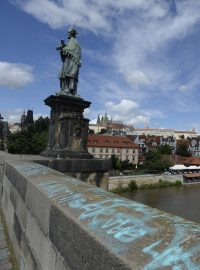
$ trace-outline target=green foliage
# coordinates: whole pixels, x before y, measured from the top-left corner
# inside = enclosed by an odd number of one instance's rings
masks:
[[[166,181],[159,180],[159,182],[158,183],[146,184],[140,186],[140,189],[147,189],[162,188],[174,186],[180,186],[182,185],[181,181],[178,181],[178,179],[175,183]]]
[[[182,184],[183,183],[179,180],[176,180],[174,184],[176,186],[181,186]]]
[[[190,157],[191,155],[191,153],[188,148],[188,141],[183,139],[182,141],[181,139],[181,143],[180,141],[177,147],[176,154],[181,155],[179,156]]]
[[[112,168],[115,170],[121,169],[118,167],[117,161],[118,163],[118,159],[115,155],[111,155]]]
[[[8,135],[8,152],[14,154],[38,154],[45,149],[47,143],[48,131],[48,126],[49,120],[46,116],[46,118],[40,117],[33,125],[29,126],[27,131],[18,132],[13,134]]]
[[[137,189],[138,187],[135,181],[131,181],[128,185],[129,190],[132,191]]]
[[[119,187],[113,190],[111,191],[115,193],[120,193],[133,191],[137,189],[150,189],[161,188],[177,186],[177,187],[182,185],[182,182],[178,180],[176,182],[172,182],[164,181],[160,179],[159,182],[150,184],[144,184],[138,187],[135,181],[131,181],[128,186],[129,187],[122,187],[120,184]]]
[[[104,134],[108,131],[105,129],[103,127],[99,133],[100,134]]]
[[[94,130],[90,129],[89,130],[88,134],[93,135],[94,134]]]
[[[133,169],[133,164],[131,163],[129,162],[131,161],[127,160],[122,161],[118,159],[115,155],[111,155],[112,167],[115,170],[129,170]]]
[[[159,146],[158,150],[161,154],[165,155],[170,154],[172,154],[172,148],[167,144],[163,144]]]
[[[143,167],[148,170],[151,170],[161,172],[165,170],[167,168],[171,167],[173,164],[171,160],[167,157],[162,155],[160,151],[158,150],[150,150],[150,151],[146,153],[146,159]]]
[[[121,162],[121,170],[129,170],[133,169],[133,164],[129,162],[131,161],[127,160],[124,160],[122,161]]]

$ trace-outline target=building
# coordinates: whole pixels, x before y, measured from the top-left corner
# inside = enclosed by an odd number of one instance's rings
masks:
[[[21,124],[17,122],[15,123],[11,124],[13,123],[9,123],[9,131],[12,133],[20,132],[21,130]]]
[[[9,133],[8,121],[7,123],[7,121],[3,121],[4,118],[3,118],[0,113],[0,150],[5,150],[7,147],[7,137]]]
[[[138,146],[134,143],[127,137],[123,136],[115,136],[95,135],[88,135],[88,149],[89,153],[93,155],[93,157],[98,158],[107,159],[111,158],[112,155],[114,155],[119,159],[123,161],[124,160],[128,160],[132,163],[137,165],[138,163]]]
[[[130,133],[133,132],[134,128],[133,126],[124,124],[120,121],[115,121],[111,119],[109,119],[107,114],[105,112],[105,115],[100,116],[99,114],[97,120],[96,124],[89,124],[89,129],[95,134],[99,133],[103,133],[105,132],[107,134],[117,136],[125,136]]]
[[[134,128],[132,135],[137,135],[154,136],[161,136],[165,138],[170,137],[172,137],[176,139],[180,139],[181,137],[186,138],[188,138],[197,137],[198,135],[194,129],[190,131],[178,131],[173,129],[157,128]]]
[[[188,150],[191,152],[192,156],[200,157],[200,137],[198,136],[199,137],[195,137],[188,139]]]
[[[200,166],[200,162],[200,157],[192,157],[194,156],[189,157],[185,157],[176,155],[175,158],[176,158],[175,161],[176,164],[182,164],[186,166],[195,166]],[[199,167],[199,171],[200,169],[200,167]]]
[[[33,124],[34,123],[33,116],[33,110],[28,110],[26,114],[25,110],[23,114],[21,117],[21,128],[22,132],[23,130],[27,130],[27,127]]]
[[[176,138],[172,136],[167,136],[169,137],[165,138],[162,136],[160,138],[160,145],[169,145],[171,147],[173,155],[175,153],[176,149],[176,142],[177,142]]]
[[[128,135],[126,136],[134,143],[138,146],[138,164],[143,164],[145,160],[145,154],[148,150],[148,148],[146,144],[145,145],[145,141],[144,138],[140,138],[140,136]]]

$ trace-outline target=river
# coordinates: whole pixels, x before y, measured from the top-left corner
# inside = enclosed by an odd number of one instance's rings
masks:
[[[179,187],[169,187],[157,189],[138,190],[130,192],[126,192],[120,195],[131,200],[137,201],[147,205],[164,211],[172,214],[180,216],[186,219],[200,223],[200,184],[193,184],[191,185],[187,185]]]

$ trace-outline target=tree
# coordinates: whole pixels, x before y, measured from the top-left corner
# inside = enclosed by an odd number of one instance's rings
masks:
[[[28,127],[27,131],[23,131],[8,135],[8,152],[14,154],[38,154],[45,149],[47,142],[48,134],[48,130],[49,118],[47,117],[45,118],[41,117],[37,120],[36,120],[34,124]]]
[[[146,153],[146,159],[143,166],[144,168],[149,170],[156,171],[160,172],[165,170],[165,169],[170,167],[171,165],[172,167],[172,161],[167,157],[162,155],[160,151],[158,150],[150,150],[150,151]]]
[[[95,134],[94,133],[94,130],[91,129],[90,128],[88,133],[91,135]]]
[[[159,152],[164,155],[172,154],[172,149],[170,145],[166,144],[163,144],[159,146],[158,149]]]
[[[176,154],[181,155],[179,156],[190,157],[192,155],[188,148],[188,141],[183,139],[180,141],[179,142],[176,150]]]
[[[104,134],[108,131],[104,128],[103,127],[99,133],[100,134]]]
[[[124,160],[122,161],[121,162],[121,170],[129,170],[133,169],[133,164],[129,162],[131,161],[127,160]]]
[[[119,170],[121,167],[121,163],[119,159],[114,155],[111,155],[112,168],[115,170]]]

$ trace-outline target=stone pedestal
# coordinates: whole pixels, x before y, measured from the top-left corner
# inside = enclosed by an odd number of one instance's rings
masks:
[[[87,150],[88,131],[89,119],[84,118],[83,115],[84,110],[90,106],[90,102],[77,97],[64,95],[52,95],[43,101],[51,108],[50,123],[48,135],[48,144],[46,149],[40,154],[48,159],[39,163],[43,163],[42,164],[81,180],[104,189],[108,189],[108,172],[111,168],[111,164],[110,160],[95,159]]]
[[[52,95],[44,100],[45,104],[51,107],[50,124],[49,129],[48,144],[46,150],[41,153],[42,156],[61,158],[85,158],[87,159],[92,157],[87,150],[87,143],[88,131],[89,119],[84,118],[83,115],[84,110],[90,106],[91,102],[82,99],[77,97],[64,95]]]

